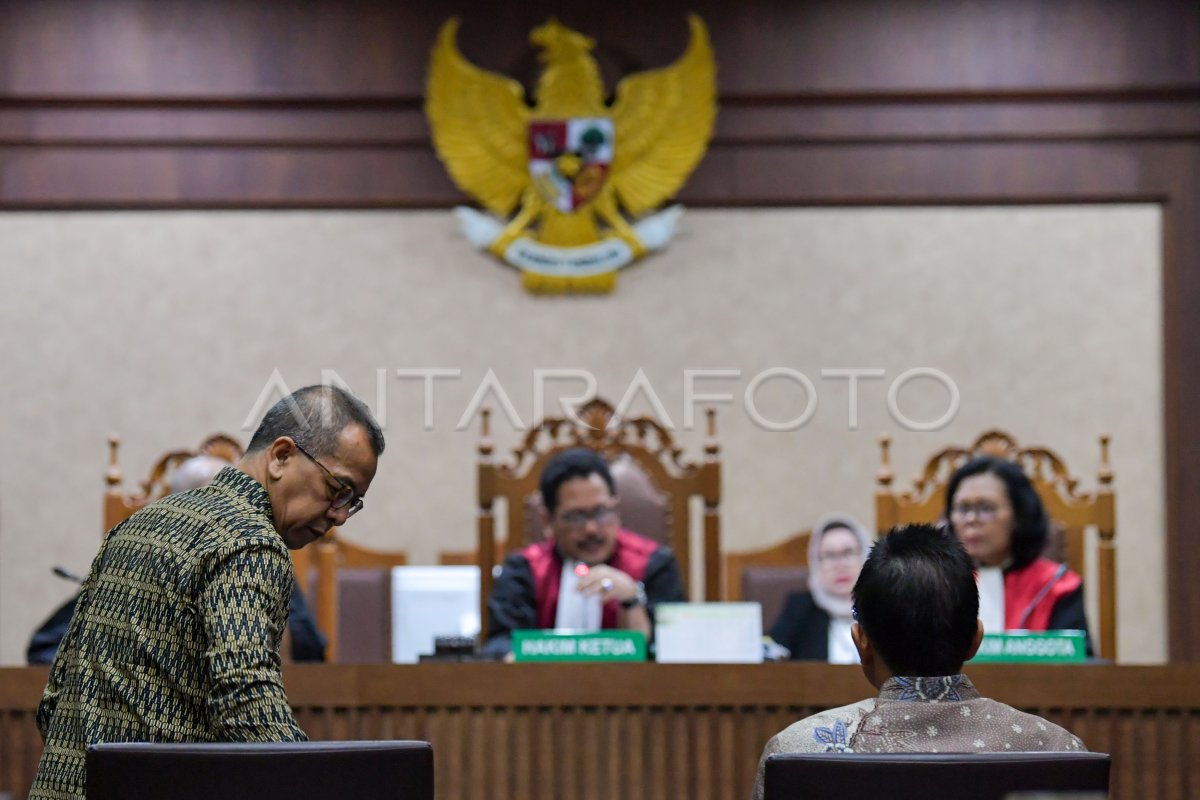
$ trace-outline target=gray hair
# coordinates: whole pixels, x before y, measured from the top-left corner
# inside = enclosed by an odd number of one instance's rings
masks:
[[[247,449],[248,454],[264,450],[279,437],[289,437],[317,457],[333,455],[336,450],[339,436],[346,427],[356,425],[365,429],[373,452],[377,456],[381,455],[386,444],[380,427],[365,404],[346,391],[335,386],[315,385],[302,388],[282,399],[269,409],[252,438]]]

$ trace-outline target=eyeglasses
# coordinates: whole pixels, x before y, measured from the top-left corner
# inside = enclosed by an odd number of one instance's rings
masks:
[[[355,489],[344,481],[337,477],[314,456],[298,443],[293,440],[296,448],[323,471],[337,485],[330,502],[331,508],[340,510],[348,507],[347,518],[351,517],[363,508],[364,502],[363,497],[355,497]],[[327,488],[334,488],[327,484]]]
[[[994,519],[998,514],[1000,509],[995,503],[989,502],[954,504],[951,508],[951,516],[960,519],[964,519],[973,514],[978,519],[983,521]]]
[[[856,548],[848,548],[843,550],[824,553],[818,553],[817,559],[822,565],[829,564],[840,561],[845,562],[856,560],[860,555],[860,551]]]
[[[594,522],[600,525],[606,524],[616,519],[617,513],[615,509],[607,506],[602,506],[588,510],[580,509],[565,512],[558,516],[559,523],[571,528],[582,528],[590,522]]]

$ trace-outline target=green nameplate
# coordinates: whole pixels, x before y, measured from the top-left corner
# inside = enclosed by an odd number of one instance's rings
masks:
[[[515,630],[513,634],[514,660],[518,662],[582,662],[593,661],[616,662],[644,662],[646,658],[646,643],[644,635],[640,631],[615,630],[590,633],[572,633],[549,630]]]
[[[1083,631],[1067,630],[1035,632],[1020,631],[985,634],[979,650],[971,663],[1078,663],[1086,660],[1086,641]]]

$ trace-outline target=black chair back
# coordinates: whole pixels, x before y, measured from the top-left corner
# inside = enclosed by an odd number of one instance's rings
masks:
[[[400,800],[433,800],[433,752],[429,742],[403,741],[323,742],[242,744],[171,744],[115,743],[94,745],[87,750],[87,800],[216,800],[327,800],[338,797],[372,800],[379,797]]]
[[[1099,792],[1107,796],[1111,758],[1104,753],[1008,752],[1002,753],[930,754],[782,754],[770,756],[765,765],[764,800],[789,800],[814,797],[861,798],[897,800],[1001,800],[1012,792],[1043,791]]]

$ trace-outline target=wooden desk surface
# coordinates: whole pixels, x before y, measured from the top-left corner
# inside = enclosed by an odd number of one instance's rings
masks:
[[[426,739],[434,743],[439,800],[524,798],[741,798],[747,795],[760,751],[767,738],[795,720],[822,709],[854,702],[874,693],[857,668],[805,663],[752,666],[668,665],[526,665],[454,664],[407,665],[294,665],[285,670],[285,684],[301,725],[313,739]],[[983,694],[1051,719],[1078,734],[1091,749],[1114,755],[1113,798],[1200,798],[1200,664],[1148,667],[987,665],[967,670]],[[0,791],[26,792],[41,750],[33,715],[46,678],[46,668],[0,669]]]

